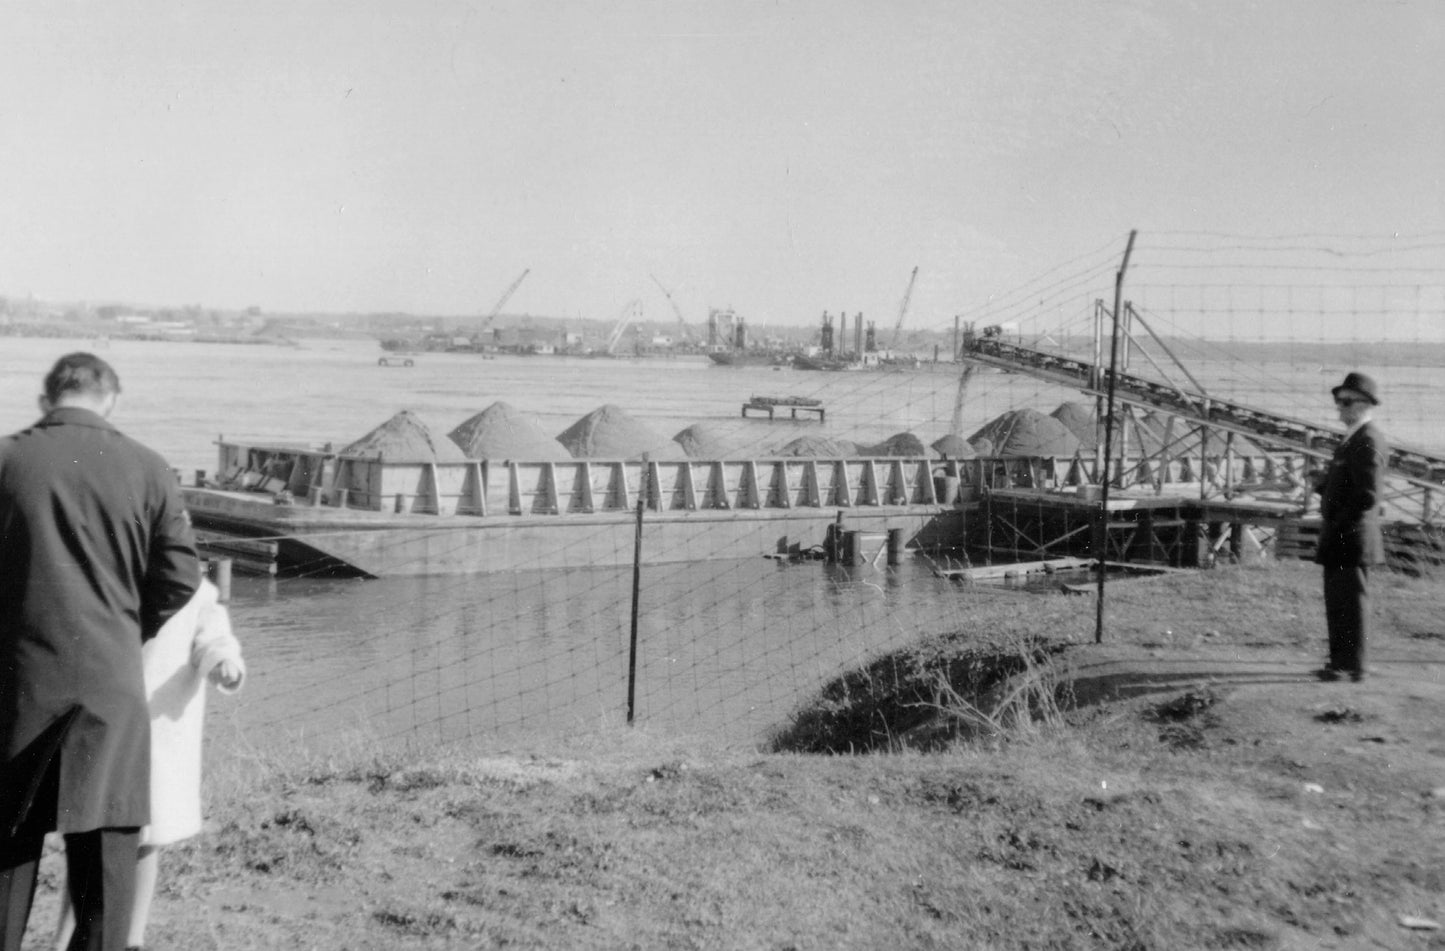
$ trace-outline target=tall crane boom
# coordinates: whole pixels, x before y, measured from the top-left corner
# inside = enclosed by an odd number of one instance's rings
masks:
[[[898,315],[892,337],[889,343],[889,350],[894,349],[897,345],[902,326],[910,301],[919,268],[915,266],[913,270],[900,306]]]
[[[632,299],[624,308],[606,344],[606,353],[613,354],[627,327],[641,314],[642,304],[640,299]]]
[[[485,319],[481,328],[482,333],[487,330],[506,304],[514,294],[520,285],[530,272],[529,267],[521,273],[504,292]]]
[[[674,312],[680,325],[683,338],[686,341],[691,341],[691,335],[684,317],[680,309],[667,289],[654,275],[650,275],[655,283],[663,293],[668,301]]]

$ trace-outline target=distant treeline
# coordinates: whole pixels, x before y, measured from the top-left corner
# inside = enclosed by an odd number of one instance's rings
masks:
[[[1189,339],[1165,337],[1165,345],[1186,365],[1202,362],[1236,362],[1246,364],[1285,364],[1323,368],[1436,366],[1445,367],[1445,341],[1266,341]],[[1093,344],[1089,338],[1074,336],[1035,343],[1026,335],[1019,339],[1020,345],[1046,351],[1060,350],[1077,358],[1088,359]],[[1157,342],[1147,338],[1142,344],[1145,350],[1157,358],[1162,354]],[[1103,341],[1105,362],[1108,362],[1108,338]]]
[[[1434,366],[1445,367],[1445,342],[1427,341],[1331,342],[1285,341],[1257,342],[1227,341],[1195,342],[1174,350],[1186,363],[1191,359],[1207,359],[1248,363],[1287,363],[1297,365],[1317,365],[1323,368]]]

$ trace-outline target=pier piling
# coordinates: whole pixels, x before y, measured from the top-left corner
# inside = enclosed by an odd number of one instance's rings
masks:
[[[220,558],[211,560],[206,563],[206,573],[218,589],[218,600],[222,603],[227,603],[231,600],[232,562],[231,558]]]

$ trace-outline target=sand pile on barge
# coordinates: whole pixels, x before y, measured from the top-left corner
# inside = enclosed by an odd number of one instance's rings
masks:
[[[485,459],[527,461],[560,461],[572,458],[567,450],[558,440],[547,433],[535,419],[506,402],[498,401],[462,423],[449,434],[449,438],[471,459]]]
[[[1020,409],[1006,412],[977,431],[969,440],[977,446],[977,439],[987,439],[992,447],[992,455],[996,457],[1072,457],[1078,449],[1081,441],[1058,419],[1032,409]]]
[[[857,454],[863,456],[898,457],[915,458],[925,457],[929,454],[921,439],[911,432],[901,432],[889,437],[881,443],[871,446],[858,446]]]
[[[677,433],[673,439],[683,450],[689,459],[727,459],[772,454],[764,450],[756,434],[756,429],[742,421],[707,420],[694,424]]]
[[[1227,433],[1216,428],[1201,432],[1197,424],[1157,411],[1152,411],[1144,415],[1143,422],[1155,431],[1157,441],[1162,444],[1167,430],[1169,442],[1167,454],[1171,456],[1224,456]],[[1266,454],[1257,444],[1245,437],[1235,433],[1231,442],[1232,453],[1239,456],[1258,456]]]
[[[662,460],[678,460],[687,458],[682,447],[631,416],[615,404],[607,404],[581,418],[557,437],[557,441],[575,458],[591,458],[617,460],[636,460],[644,457]]]
[[[435,435],[421,419],[411,412],[405,410],[398,413],[369,433],[342,449],[338,454],[343,457],[377,459],[387,463],[401,463],[464,462],[468,457],[451,439]]]
[[[977,457],[980,453],[969,442],[959,435],[950,433],[933,442],[931,448],[945,458],[954,459],[969,459]]]
[[[1157,453],[1163,445],[1157,426],[1151,424],[1147,418],[1140,419],[1132,414],[1115,412],[1115,428],[1111,446],[1115,455],[1126,449],[1131,456]],[[1061,403],[1049,415],[1063,423],[1078,437],[1081,447],[1085,452],[1092,451],[1097,441],[1102,445],[1103,433],[1098,430],[1096,413],[1092,404],[1074,401]]]
[[[776,456],[785,457],[818,458],[844,458],[853,457],[859,454],[857,445],[849,440],[813,435],[809,435],[797,438],[787,443],[776,452]]]
[[[1092,405],[1075,401],[1065,401],[1048,414],[1063,423],[1084,445],[1091,445],[1095,442],[1097,427],[1097,416]]]

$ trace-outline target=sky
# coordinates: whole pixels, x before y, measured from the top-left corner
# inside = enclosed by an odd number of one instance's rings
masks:
[[[755,324],[815,324],[822,311],[862,312],[886,328],[905,311],[909,327],[941,328],[1042,278],[1080,268],[1107,295],[1130,230],[1140,232],[1131,275],[1158,283],[1163,265],[1198,263],[1202,245],[1349,245],[1374,262],[1392,240],[1415,248],[1412,273],[1391,272],[1384,281],[1425,287],[1424,321],[1445,278],[1445,5],[1436,0],[1298,0],[1191,2],[928,0],[506,2],[335,0],[227,2],[7,2],[5,54],[0,61],[0,295],[145,305],[472,316],[489,313],[525,269],[505,312],[609,319],[639,299],[648,319],[670,319],[673,304],[693,324],[714,307],[733,307]]]

